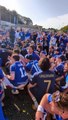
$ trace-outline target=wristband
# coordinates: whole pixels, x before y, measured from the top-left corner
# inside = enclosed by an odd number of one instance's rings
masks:
[[[44,113],[44,109],[40,104],[37,109],[37,111],[39,111],[43,113]]]

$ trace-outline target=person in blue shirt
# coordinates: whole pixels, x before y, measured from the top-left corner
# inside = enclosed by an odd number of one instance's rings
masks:
[[[0,68],[2,65],[2,59],[0,57]]]
[[[67,60],[64,66],[64,73],[65,73],[64,77],[65,85],[61,87],[64,89],[65,93],[66,92],[68,88],[68,63]]]
[[[19,33],[19,35],[22,41],[26,40],[25,39],[25,34],[23,30],[21,29]]]
[[[40,59],[43,58],[47,57],[47,52],[45,51],[41,51],[40,54]]]
[[[19,55],[15,54],[14,53],[11,57],[12,65],[10,67],[10,75],[6,75],[7,77],[14,86],[18,89],[24,89],[25,86],[28,82],[28,77],[26,73],[25,69],[22,64],[19,60],[20,59]],[[15,91],[12,92],[14,93],[19,93],[19,91],[17,90]]]
[[[4,75],[2,69],[0,67],[0,101],[1,103],[4,98],[4,89],[2,83],[2,82],[4,79]]]
[[[31,39],[30,38],[31,35],[29,31],[27,31],[25,35],[25,40]]]
[[[62,55],[62,53],[60,49],[61,48],[58,48],[54,49],[54,55],[53,53],[52,57],[56,58]]]
[[[4,78],[4,77],[1,67],[0,69],[0,120],[5,120],[2,108],[2,104],[1,104],[4,97],[3,93],[4,95],[4,92],[2,88],[1,83]]]
[[[33,60],[38,60],[39,62],[39,58],[40,59],[38,54],[35,53],[34,48],[35,50],[34,46],[30,45],[28,49],[28,54],[32,55]]]
[[[1,104],[0,102],[0,120],[6,120],[4,116]]]
[[[55,72],[58,77],[61,76],[62,76],[64,68],[64,61],[65,59],[63,55],[59,56],[57,56],[55,63],[56,61],[56,67],[54,69]]]
[[[46,117],[48,113],[49,113],[55,116],[55,120],[68,120],[68,94],[62,93],[61,93],[58,91],[54,92],[56,93],[50,94],[45,94],[42,99],[37,109],[36,115],[35,116],[35,120],[44,120],[44,115],[46,115]],[[51,120],[49,119],[51,118],[47,119],[47,120]]]
[[[32,78],[36,75],[37,75],[42,72],[42,71],[39,66],[38,63],[38,61],[37,60],[33,60],[32,55],[27,55],[25,56],[26,62],[27,63],[25,68],[27,72],[31,75],[31,79]]]

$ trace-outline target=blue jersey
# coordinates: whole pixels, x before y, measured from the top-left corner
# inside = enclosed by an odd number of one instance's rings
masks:
[[[1,104],[0,102],[0,120],[5,120],[2,109]],[[0,69],[0,79],[3,79],[4,77],[1,67]],[[1,85],[0,86],[0,100],[1,98],[3,93]]]
[[[4,77],[1,67],[0,69],[0,79],[3,79]],[[0,84],[0,100],[3,94],[2,86]]]
[[[15,85],[22,84],[26,82],[28,78],[26,73],[25,69],[21,63],[22,62],[16,61],[15,63],[11,65],[10,70],[10,72],[14,72],[15,73],[15,77],[14,81],[13,81]]]
[[[39,62],[40,57],[39,59],[39,55],[34,52],[31,54],[26,54],[27,56],[32,55],[32,60],[38,60]]]
[[[26,68],[27,72],[28,70],[32,76],[33,77],[35,77],[33,76],[42,72],[42,71],[38,65],[38,61],[36,60],[34,61],[29,61],[31,62],[27,63]]]
[[[3,79],[4,77],[4,75],[2,69],[0,67],[0,79]]]
[[[64,63],[59,64],[55,69],[55,72],[57,72],[58,76],[62,76],[64,68]]]
[[[2,59],[0,57],[0,68],[2,65]]]
[[[25,33],[21,31],[19,34],[19,36],[20,36],[22,41],[26,40],[25,39]]]
[[[65,78],[65,82],[67,82],[68,84],[68,74],[66,74]]]
[[[2,107],[0,102],[0,120],[5,120],[3,113]]]
[[[34,52],[33,51],[32,56],[33,60],[39,60],[40,59],[38,55]]]

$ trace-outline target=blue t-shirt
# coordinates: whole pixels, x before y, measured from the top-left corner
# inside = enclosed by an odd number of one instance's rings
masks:
[[[0,68],[2,65],[2,59],[0,57]]]
[[[3,79],[4,77],[2,69],[0,67],[0,79]],[[1,98],[3,93],[1,84],[0,86],[0,98]]]
[[[32,56],[33,60],[39,60],[40,59],[38,55],[34,52],[33,51]]]
[[[22,84],[26,82],[28,78],[26,73],[25,69],[21,63],[22,62],[16,61],[15,63],[10,66],[10,72],[14,72],[15,73],[15,77],[14,81],[13,81],[15,85],[18,84],[16,85],[21,84]]]
[[[28,70],[32,76],[33,79],[34,75],[41,73],[42,71],[38,65],[38,61],[36,60],[34,61],[29,61],[31,62],[27,63],[26,68],[27,72]]]
[[[5,120],[2,108],[1,103],[0,104],[0,120]]]
[[[31,34],[28,32],[25,34],[25,37],[30,37]]]
[[[55,69],[55,72],[59,73],[58,74],[58,76],[62,76],[64,67],[64,63],[59,64]]]
[[[20,36],[22,41],[26,40],[25,39],[25,33],[21,31],[19,34],[19,36]]]
[[[4,77],[4,75],[2,69],[0,67],[0,79],[3,79]]]
[[[68,74],[67,75],[66,73],[65,80],[68,84]]]
[[[32,60],[38,60],[38,62],[40,58],[39,55],[34,52],[31,54],[26,54],[27,56],[32,55]]]

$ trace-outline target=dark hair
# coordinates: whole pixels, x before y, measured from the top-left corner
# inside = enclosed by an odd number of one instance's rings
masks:
[[[58,58],[62,60],[60,61],[65,61],[65,56],[63,55]]]
[[[50,66],[50,62],[48,58],[43,58],[39,66],[40,66],[40,68],[44,71],[45,71],[49,70]]]
[[[19,61],[20,58],[19,55],[15,54],[16,55],[12,55],[12,56],[15,61]]]
[[[26,55],[25,58],[30,59],[28,60],[33,60],[32,55]]]
[[[18,49],[14,49],[13,53],[15,53],[19,54],[20,52],[20,50]]]
[[[28,46],[31,47],[34,52],[35,47],[32,45]]]
[[[43,49],[41,45],[36,46],[40,49],[41,52]]]
[[[26,49],[25,48],[21,50],[21,54],[25,57],[26,54],[28,54]]]

